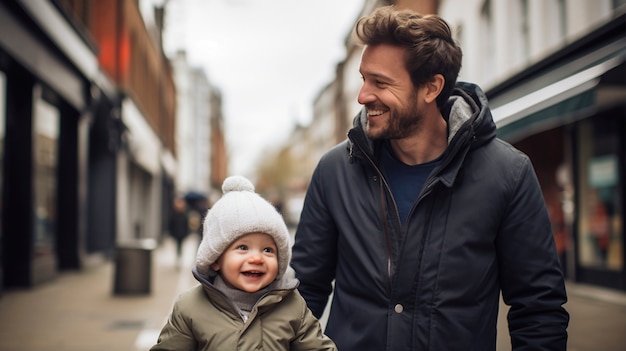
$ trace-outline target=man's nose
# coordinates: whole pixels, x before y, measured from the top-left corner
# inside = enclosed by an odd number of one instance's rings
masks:
[[[375,101],[375,97],[365,82],[364,82],[359,91],[357,98],[358,103],[362,105]]]

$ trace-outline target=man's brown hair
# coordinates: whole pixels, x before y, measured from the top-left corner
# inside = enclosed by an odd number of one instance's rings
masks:
[[[358,20],[355,31],[356,37],[365,45],[389,44],[406,48],[405,61],[405,66],[415,87],[423,86],[436,74],[441,74],[445,80],[444,86],[440,94],[437,98],[437,105],[441,109],[448,99],[456,82],[461,67],[462,53],[461,49],[454,40],[449,25],[440,17],[436,15],[425,15],[409,10],[399,10],[392,5],[377,8],[373,13]]]

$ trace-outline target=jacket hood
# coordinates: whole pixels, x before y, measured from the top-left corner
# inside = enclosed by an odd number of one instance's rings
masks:
[[[453,139],[466,125],[473,139],[473,143],[472,147],[477,147],[491,140],[496,137],[496,126],[491,113],[486,96],[480,87],[475,84],[464,82],[458,82],[455,87],[442,113],[447,120],[449,128],[449,144],[451,144]]]
[[[441,112],[444,118],[447,122],[449,131],[448,144],[450,149],[453,145],[460,147],[469,143],[471,148],[475,148],[486,143],[496,137],[496,127],[489,108],[486,95],[478,85],[472,83],[462,82],[457,83],[447,103]],[[364,108],[355,117],[353,121],[353,129],[349,132],[349,136],[358,140],[370,153],[374,153],[374,142],[366,136],[364,131],[367,121],[367,114]]]

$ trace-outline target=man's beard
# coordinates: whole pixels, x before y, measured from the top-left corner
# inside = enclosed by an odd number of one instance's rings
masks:
[[[422,114],[418,109],[415,94],[412,94],[409,103],[410,108],[399,110],[389,110],[390,115],[387,121],[388,125],[375,133],[369,128],[369,124],[367,125],[366,132],[367,136],[374,140],[385,139],[402,139],[410,136],[417,130],[419,129],[423,119]]]

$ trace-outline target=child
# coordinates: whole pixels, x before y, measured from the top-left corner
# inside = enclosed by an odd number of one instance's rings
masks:
[[[179,296],[168,319],[151,351],[174,350],[178,351],[193,350],[337,350],[334,344],[322,331],[319,322],[308,309],[304,300],[296,289],[299,283],[292,272],[287,272],[291,256],[291,241],[285,222],[273,206],[254,192],[254,186],[246,178],[235,176],[226,179],[222,186],[224,195],[209,211],[204,222],[203,237],[198,250],[193,274],[200,284]]]

